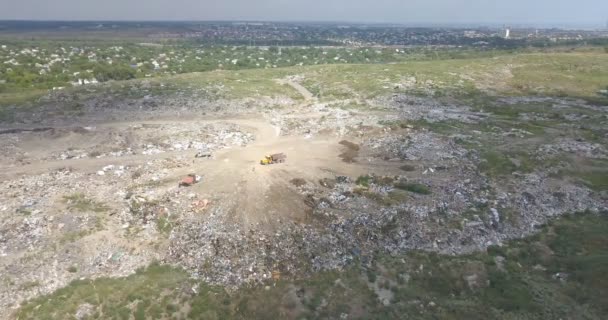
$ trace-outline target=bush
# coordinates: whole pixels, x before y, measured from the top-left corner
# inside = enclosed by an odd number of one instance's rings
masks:
[[[400,169],[407,172],[411,172],[416,170],[416,167],[413,165],[409,165],[407,164],[402,166],[401,165]]]
[[[426,186],[422,184],[416,183],[411,183],[399,182],[394,185],[395,188],[415,193],[427,195],[431,193],[430,189]]]
[[[94,72],[95,76],[98,81],[103,82],[111,80],[125,80],[134,79],[136,76],[136,72],[131,68],[127,66],[115,65],[117,66],[111,65],[107,65],[99,65],[95,67]]]
[[[63,202],[67,205],[68,209],[77,211],[82,212],[86,212],[90,211],[95,212],[105,212],[111,209],[104,204],[89,198],[82,193],[76,193],[71,195],[67,195],[63,197]]]
[[[372,178],[371,176],[367,175],[363,176],[357,177],[356,184],[364,187],[369,187],[370,182]]]

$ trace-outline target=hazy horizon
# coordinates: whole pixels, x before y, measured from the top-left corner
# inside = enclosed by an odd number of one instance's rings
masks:
[[[138,0],[126,2],[115,0],[91,3],[74,0],[60,0],[51,2],[46,0],[25,0],[15,3],[11,2],[3,4],[0,20],[63,21],[165,21],[169,22],[186,21],[240,21],[338,23],[399,24],[404,25],[485,25],[540,26],[553,27],[558,26],[605,27],[608,16],[608,1],[594,0],[573,1],[569,0],[536,0],[532,1],[518,0],[505,1],[461,0],[411,0],[407,1],[391,0],[378,0],[374,1],[362,0],[310,0],[306,2],[286,3],[280,0],[261,0],[257,1],[229,0],[218,3],[207,0],[198,1],[194,0]]]
[[[134,19],[33,19],[0,19],[0,22],[41,22],[92,23],[177,23],[264,23],[323,24],[335,24],[368,25],[370,26],[379,25],[411,27],[442,27],[467,28],[478,27],[499,28],[507,26],[511,28],[592,28],[596,29],[601,28],[608,29],[608,23],[603,24],[565,23],[556,22],[552,23],[527,23],[491,22],[459,22],[455,23],[445,22],[438,22],[434,23],[426,22],[401,22],[350,21],[314,20],[247,20],[243,19],[239,20],[191,20],[181,19],[165,20],[159,19],[155,20],[145,19],[140,20]]]

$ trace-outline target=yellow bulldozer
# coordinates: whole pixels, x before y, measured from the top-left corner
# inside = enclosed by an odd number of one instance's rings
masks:
[[[267,165],[279,163],[284,163],[286,160],[287,156],[283,153],[277,153],[279,154],[274,154],[267,156],[264,157],[260,162],[261,165]]]

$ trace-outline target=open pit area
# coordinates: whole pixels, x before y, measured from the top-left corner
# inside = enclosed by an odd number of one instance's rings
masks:
[[[355,319],[481,317],[488,319],[602,319],[608,314],[606,276],[608,188],[608,100],[596,93],[608,84],[608,53],[593,51],[507,55],[490,58],[412,62],[387,65],[328,65],[265,70],[219,71],[108,83],[54,91],[28,101],[6,104],[0,113],[0,319]],[[286,153],[287,162],[262,166],[259,161],[268,154]],[[190,173],[201,177],[192,187],[178,185]]]

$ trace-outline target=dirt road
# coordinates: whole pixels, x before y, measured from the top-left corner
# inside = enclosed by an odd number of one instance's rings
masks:
[[[282,79],[277,81],[280,84],[285,84],[290,86],[295,90],[303,97],[306,102],[308,102],[316,100],[316,99],[312,93],[305,87],[299,83],[293,80],[289,79]]]

